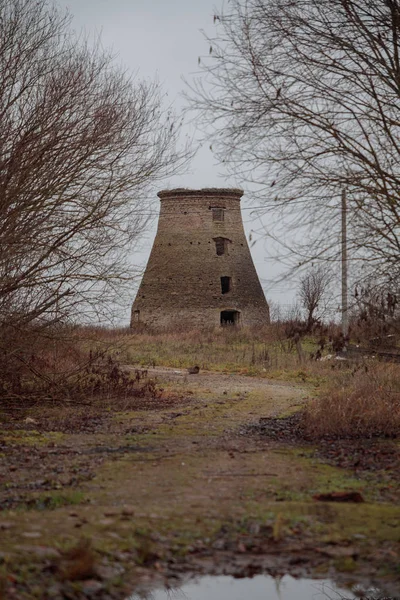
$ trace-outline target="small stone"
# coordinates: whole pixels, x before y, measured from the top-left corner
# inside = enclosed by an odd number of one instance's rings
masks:
[[[120,535],[117,533],[113,531],[111,531],[107,532],[107,534],[108,536],[113,538],[116,539],[120,539],[118,540],[122,539]]]
[[[7,522],[0,522],[0,530],[7,530],[11,529],[14,525],[13,523]]]
[[[32,418],[28,417],[24,420],[24,423],[29,424],[38,424],[38,421]]]
[[[121,513],[124,516],[133,516],[135,511],[133,507],[127,505],[122,508]]]
[[[105,581],[119,576],[124,573],[125,569],[123,567],[119,566],[103,565],[99,565],[96,569],[96,573],[101,580]]]
[[[118,551],[114,552],[114,557],[118,560],[122,562],[126,561],[131,560],[132,556],[133,555],[131,551],[126,550],[124,551]]]
[[[104,511],[104,513],[103,513],[105,517],[110,517],[117,516],[119,514],[117,510],[106,510],[108,511]]]
[[[103,518],[105,519],[101,519],[97,522],[101,525],[106,526],[111,525],[115,523],[114,519],[108,518]]]
[[[43,535],[39,532],[34,531],[32,532],[23,532],[22,535],[23,537],[30,538],[38,538],[42,536]]]
[[[14,586],[10,586],[9,588],[8,586],[7,592],[10,598],[16,598],[17,596],[17,590]]]
[[[100,582],[95,580],[87,580],[83,582],[82,587],[82,591],[87,597],[91,597],[95,595],[100,591],[104,589],[104,585]]]
[[[355,549],[351,547],[342,547],[332,547],[316,548],[317,552],[319,552],[333,558],[347,558],[354,557],[357,553]]]
[[[225,548],[225,541],[221,539],[217,540],[212,544],[213,549],[218,550],[224,550]]]

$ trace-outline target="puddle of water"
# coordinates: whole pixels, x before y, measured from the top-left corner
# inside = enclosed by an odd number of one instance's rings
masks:
[[[229,576],[205,576],[189,582],[180,587],[174,588],[154,590],[147,592],[136,593],[126,600],[261,600],[350,600],[363,598],[367,600],[374,600],[380,598],[387,600],[398,600],[400,599],[382,595],[379,590],[356,587],[351,591],[337,587],[333,582],[328,580],[295,579],[289,575],[279,579],[264,575],[259,575],[252,578],[236,579]]]

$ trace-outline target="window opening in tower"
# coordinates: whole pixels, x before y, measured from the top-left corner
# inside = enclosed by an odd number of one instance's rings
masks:
[[[221,279],[221,293],[224,294],[228,293],[231,289],[231,277],[226,276],[222,276]]]
[[[212,208],[212,217],[213,221],[219,222],[223,222],[224,220],[224,209],[222,208]]]
[[[217,256],[220,256],[225,254],[227,247],[227,242],[228,242],[227,238],[219,237],[217,238],[213,238],[215,242],[216,248],[216,252]]]

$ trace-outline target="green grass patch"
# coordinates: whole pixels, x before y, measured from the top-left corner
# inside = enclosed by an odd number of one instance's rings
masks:
[[[45,494],[35,495],[25,502],[23,504],[20,508],[23,509],[43,511],[48,510],[54,510],[66,506],[79,505],[87,501],[83,492],[76,490],[78,491],[72,491],[60,493],[58,492],[49,492]]]
[[[36,430],[31,430],[27,431],[23,430],[16,430],[12,431],[4,431],[0,432],[2,439],[7,443],[25,445],[46,445],[52,443],[59,443],[65,438],[64,434],[60,432],[48,432],[42,433]]]

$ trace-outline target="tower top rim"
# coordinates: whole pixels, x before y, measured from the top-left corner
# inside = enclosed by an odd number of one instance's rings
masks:
[[[176,188],[174,189],[165,189],[158,192],[157,195],[160,199],[176,197],[216,197],[214,196],[223,197],[236,197],[239,201],[245,192],[239,188],[204,188],[200,189],[180,188]]]

